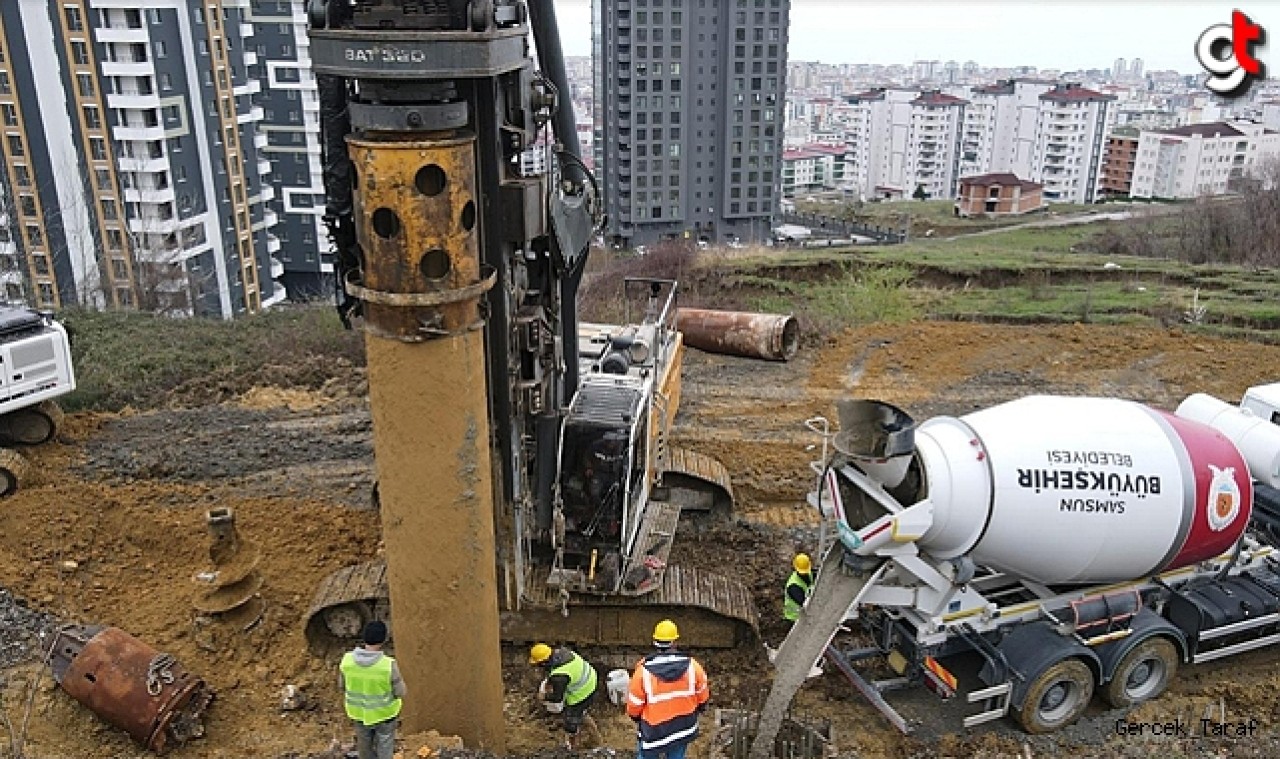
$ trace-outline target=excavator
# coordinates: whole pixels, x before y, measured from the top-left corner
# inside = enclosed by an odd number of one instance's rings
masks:
[[[674,324],[680,284],[662,279],[627,279],[617,284],[627,310],[622,324],[581,323],[576,299],[592,242],[603,223],[601,189],[582,158],[552,1],[518,0],[315,0],[309,7],[311,50],[320,98],[327,223],[335,255],[338,312],[346,326],[360,320],[367,335],[380,506],[387,557],[345,567],[322,580],[305,619],[306,635],[314,651],[353,641],[370,619],[391,620],[397,570],[407,587],[436,578],[428,557],[395,557],[387,526],[421,518],[426,530],[444,529],[461,504],[492,487],[492,536],[502,641],[646,646],[655,621],[677,615],[686,637],[705,647],[732,647],[755,637],[758,617],[748,588],[732,579],[668,562],[680,519],[715,520],[732,512],[733,491],[728,473],[716,459],[671,444],[671,430],[680,405],[684,341]],[[437,443],[431,425],[444,435],[457,426],[461,446],[480,435],[488,450],[443,461],[430,450],[398,470],[396,460]],[[483,408],[471,408],[470,380],[446,372],[471,359],[475,335],[483,336]],[[476,541],[478,561],[485,561],[488,518],[481,507],[459,523],[460,541]],[[547,150],[546,173],[522,174],[521,155],[531,149]],[[440,350],[416,371],[391,351]],[[421,406],[406,406],[411,383],[424,394]],[[420,476],[418,488],[391,483]],[[451,490],[462,472],[477,476]]]

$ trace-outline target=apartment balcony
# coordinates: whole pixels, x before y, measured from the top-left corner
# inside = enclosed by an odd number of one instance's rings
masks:
[[[176,216],[167,218],[145,214],[139,217],[129,218],[128,225],[130,232],[136,234],[165,234],[177,231],[183,222]]]
[[[17,270],[7,270],[5,271],[0,271],[0,284],[9,285],[23,285],[23,275],[21,271]]]
[[[149,31],[145,26],[136,28],[121,26],[96,29],[94,35],[99,43],[149,43]]]
[[[257,79],[250,79],[244,84],[235,86],[231,89],[235,96],[244,96],[258,94],[261,92],[261,82]]]
[[[267,234],[266,236],[268,253],[274,254],[281,249],[281,243],[278,237],[272,234]]]
[[[616,55],[616,59],[618,63],[625,64],[630,64],[632,61],[632,57],[629,51],[625,52],[619,51]]]
[[[13,240],[0,242],[0,257],[7,256],[12,256],[17,254],[16,244]]]
[[[257,64],[259,59],[256,51],[245,50],[243,54],[243,59],[246,66],[252,66]]]
[[[255,148],[260,149],[268,148],[269,142],[269,135],[265,132],[256,132],[253,137],[253,144]]]
[[[306,112],[318,113],[320,109],[319,106],[319,98],[312,98],[304,97],[302,103],[303,111]]]
[[[259,202],[266,202],[275,199],[276,195],[275,188],[273,185],[264,183],[259,194]]]
[[[168,158],[163,155],[158,157],[121,155],[116,158],[117,166],[120,171],[127,172],[139,172],[154,173],[164,171],[169,168]]]
[[[631,127],[631,119],[627,117],[619,117],[617,120],[617,125],[619,128],[628,129]]]
[[[162,125],[154,126],[117,126],[111,129],[113,138],[118,141],[153,141],[165,139],[165,130]]]
[[[240,31],[240,36],[243,38],[249,38],[254,36],[255,32],[253,24],[249,23],[243,23],[239,25]]]
[[[616,27],[621,30],[630,29],[631,27],[631,19],[629,15],[625,16],[620,15],[616,17]]]
[[[149,61],[101,61],[102,76],[141,77],[154,76],[155,72],[153,63]]]
[[[155,93],[146,94],[138,93],[128,93],[112,94],[108,93],[106,97],[107,108],[126,109],[157,109],[161,107],[160,96]]]
[[[631,10],[631,0],[617,0],[615,7],[616,11],[622,12]]]
[[[619,95],[631,95],[631,87],[628,85],[620,85],[616,88]]]
[[[277,279],[283,276],[285,272],[284,264],[275,258],[270,258],[270,275],[272,279]],[[280,249],[278,239],[276,242],[276,250]],[[269,251],[271,249],[269,241],[268,247]]]
[[[265,110],[260,106],[253,106],[247,113],[237,114],[236,120],[238,124],[242,124],[262,121],[265,117]]]
[[[272,171],[272,167],[269,160],[264,159],[257,162],[257,168],[260,175],[269,175]]]
[[[173,187],[165,188],[150,188],[146,189],[134,188],[127,188],[123,190],[123,200],[131,203],[163,203],[175,201],[176,196]]]

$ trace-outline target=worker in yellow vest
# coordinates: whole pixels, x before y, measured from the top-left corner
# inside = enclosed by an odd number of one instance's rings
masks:
[[[793,560],[793,571],[787,581],[785,587],[783,603],[783,616],[786,621],[792,624],[796,621],[812,590],[813,580],[811,558],[805,553],[798,553]]]
[[[365,627],[363,633],[363,645],[344,655],[340,665],[339,684],[344,693],[345,711],[355,725],[358,759],[393,759],[397,719],[401,709],[405,686],[395,660],[381,651],[388,635],[386,623],[372,620]]]
[[[566,745],[570,750],[576,750],[580,731],[584,726],[595,747],[602,745],[603,740],[595,721],[587,712],[595,698],[598,682],[597,672],[584,658],[566,647],[552,648],[542,642],[531,647],[529,664],[543,667],[548,673],[538,696],[539,700],[553,704],[563,702],[563,728],[567,736]]]

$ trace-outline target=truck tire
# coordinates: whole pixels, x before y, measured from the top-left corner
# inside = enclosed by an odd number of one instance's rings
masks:
[[[1020,723],[1027,732],[1037,734],[1052,732],[1072,723],[1085,711],[1092,697],[1095,686],[1095,679],[1091,668],[1078,658],[1069,658],[1057,662],[1045,670],[1029,685],[1026,698],[1016,715]]]
[[[1127,707],[1159,696],[1172,680],[1178,668],[1179,658],[1175,645],[1165,637],[1153,637],[1137,645],[1125,655],[1117,666],[1111,679],[1103,690],[1103,697],[1112,706],[1118,708]]]

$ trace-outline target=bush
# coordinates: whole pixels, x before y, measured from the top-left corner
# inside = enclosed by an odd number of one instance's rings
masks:
[[[63,401],[68,410],[118,410],[125,407],[146,408],[173,405],[194,405],[231,399],[258,385],[318,389],[334,378],[351,379],[353,368],[364,364],[363,338],[360,332],[344,330],[332,306],[286,307],[230,321],[202,319],[175,319],[137,312],[101,312],[70,310],[58,315],[72,336],[72,353],[78,389]]]

